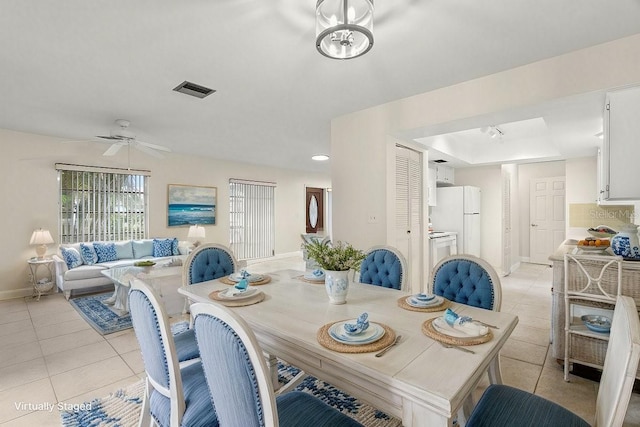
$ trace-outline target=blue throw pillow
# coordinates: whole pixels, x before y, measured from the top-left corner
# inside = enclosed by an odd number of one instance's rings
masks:
[[[180,255],[179,244],[179,242],[177,238],[175,238],[173,239],[172,248],[172,255],[177,256],[175,255]]]
[[[173,255],[173,239],[153,239],[153,257],[165,257]]]
[[[84,264],[91,265],[97,263],[98,259],[97,255],[94,248],[92,244],[80,243],[80,251]]]
[[[114,243],[101,243],[95,242],[93,246],[97,256],[97,262],[100,263],[104,262],[115,261],[118,259]]]
[[[131,241],[127,240],[128,241],[116,242],[114,243],[116,254],[118,259],[134,259],[133,247]]]
[[[67,265],[68,269],[76,268],[77,267],[83,265],[83,260],[78,250],[72,247],[67,248],[61,247],[61,252],[64,260]]]
[[[134,258],[139,259],[145,257],[149,257],[153,256],[153,240],[133,240],[132,243]]]

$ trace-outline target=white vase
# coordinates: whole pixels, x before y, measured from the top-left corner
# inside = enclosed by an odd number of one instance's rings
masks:
[[[325,270],[325,288],[331,304],[345,304],[348,291],[349,283],[348,275],[349,271],[339,271]]]

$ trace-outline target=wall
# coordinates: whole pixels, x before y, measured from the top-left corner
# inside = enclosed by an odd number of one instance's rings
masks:
[[[520,209],[519,211],[520,219],[519,227],[520,241],[519,253],[523,261],[528,261],[530,254],[530,184],[533,179],[560,176],[565,176],[565,161],[559,161],[557,162],[547,162],[518,165],[519,188],[518,195],[519,193]]]
[[[333,119],[331,125],[332,184],[334,192],[334,239],[347,240],[357,246],[366,247],[396,240],[386,231],[394,229],[387,226],[388,215],[383,215],[377,224],[366,223],[366,212],[385,212],[385,207],[395,202],[386,198],[385,186],[389,181],[385,179],[387,172],[385,154],[388,150],[389,135],[396,135],[400,132],[530,105],[591,91],[612,88],[640,82],[640,34],[527,65],[360,111]]]
[[[87,165],[126,168],[128,164],[126,149],[111,158],[102,156],[108,145],[91,142],[64,143],[55,138],[0,129],[0,142],[3,152],[0,162],[2,173],[0,188],[4,204],[0,218],[4,244],[0,249],[0,300],[29,294],[27,259],[35,255],[35,249],[28,244],[32,231],[39,227],[50,229],[54,240],[58,241],[58,192],[57,173],[54,168],[55,162]],[[176,237],[186,241],[188,227],[167,227],[167,184],[185,184],[217,187],[218,205],[216,226],[206,226],[206,241],[229,244],[229,178],[234,178],[276,182],[276,254],[300,251],[300,234],[305,232],[305,186],[330,188],[329,174],[309,173],[221,160],[170,153],[162,160],[131,149],[131,168],[151,170],[149,193],[149,237]],[[57,245],[49,245],[49,255],[55,251]]]

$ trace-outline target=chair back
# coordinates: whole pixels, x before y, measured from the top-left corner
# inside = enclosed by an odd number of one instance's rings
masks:
[[[430,292],[455,302],[494,311],[500,311],[501,303],[501,285],[500,280],[495,270],[489,263],[475,256],[462,254],[450,256],[443,259],[433,268]]]
[[[216,244],[204,244],[196,248],[188,257],[183,268],[183,286],[189,285],[206,281],[217,279],[234,273],[238,267],[238,262],[230,249],[224,245]]]
[[[241,317],[221,305],[204,303],[195,303],[191,307],[198,344],[201,354],[201,360],[206,379],[220,424],[231,427],[278,426],[276,402],[264,357],[256,338],[251,329]]]
[[[395,248],[388,246],[376,246],[369,249],[366,257],[362,262],[360,269],[360,282],[399,290],[407,290],[407,264],[403,255]]]
[[[626,296],[618,296],[613,316],[608,345],[596,403],[596,426],[622,426],[631,395],[640,358],[640,322],[636,305],[632,297]]]
[[[133,279],[131,283],[131,289],[129,295],[129,307],[133,326],[141,351],[148,383],[157,392],[171,400],[171,425],[179,425],[185,408],[181,375],[174,341],[171,337],[169,322],[160,298],[150,286],[138,279]]]

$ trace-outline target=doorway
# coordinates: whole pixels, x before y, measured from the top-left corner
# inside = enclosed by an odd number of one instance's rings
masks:
[[[531,180],[530,189],[530,263],[551,265],[549,257],[565,239],[565,176],[559,177],[539,178]]]
[[[306,234],[315,234],[324,229],[324,188],[306,187],[306,200],[305,204],[306,208]]]

